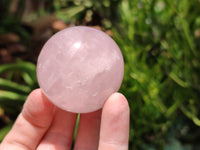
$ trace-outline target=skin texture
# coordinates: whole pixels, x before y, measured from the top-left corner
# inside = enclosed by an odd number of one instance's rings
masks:
[[[69,112],[64,111],[58,108],[51,103],[44,95],[40,89],[36,89],[29,95],[25,103],[23,108],[11,130],[7,135],[2,142],[0,146],[0,150],[45,150],[43,149],[52,150],[71,150],[75,125],[76,124],[77,114]],[[128,150],[129,126],[129,107],[128,103],[126,99],[122,94],[118,93],[113,93],[106,101],[102,109],[94,112],[80,115],[80,118],[78,130],[74,147],[74,150]]]

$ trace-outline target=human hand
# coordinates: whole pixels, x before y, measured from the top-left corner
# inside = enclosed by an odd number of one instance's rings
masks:
[[[64,111],[60,109],[55,106],[45,97],[40,89],[36,89],[29,95],[25,103],[23,108],[11,130],[2,142],[0,146],[0,150],[46,150],[70,150],[72,144],[75,126],[77,118],[77,114]],[[128,103],[126,99],[123,95],[118,93],[114,93],[107,99],[102,109],[94,112],[80,115],[80,119],[76,139],[74,146],[74,150],[128,150],[129,124],[129,107]]]

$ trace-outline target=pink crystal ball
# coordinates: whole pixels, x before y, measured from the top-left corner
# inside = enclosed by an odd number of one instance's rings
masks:
[[[76,113],[86,113],[94,111],[100,109],[103,105],[105,100],[113,93],[119,90],[123,78],[124,70],[124,65],[123,58],[121,52],[119,48],[112,38],[103,32],[99,30],[89,27],[78,26],[76,27],[71,27],[60,31],[51,37],[45,44],[39,56],[37,66],[37,76],[40,87],[47,98],[54,104],[58,107],[64,110]]]

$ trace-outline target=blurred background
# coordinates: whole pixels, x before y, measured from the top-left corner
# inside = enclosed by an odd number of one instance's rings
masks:
[[[0,0],[0,142],[10,129],[20,111],[27,96],[32,90],[38,87],[36,75],[36,64],[38,55],[43,45],[55,32],[71,26],[80,25],[91,26],[106,32],[109,35],[117,42],[123,54],[125,63],[125,70],[124,79],[120,90],[128,99],[131,111],[129,150],[200,150],[199,138],[200,140],[200,63],[199,59],[200,53],[200,0],[96,0]]]

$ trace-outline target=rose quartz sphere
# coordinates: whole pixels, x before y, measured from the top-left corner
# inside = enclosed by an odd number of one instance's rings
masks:
[[[57,33],[50,38],[43,47],[38,59],[37,68],[37,74],[39,85],[43,92],[50,101],[58,107],[64,110],[77,113],[86,113],[94,111],[100,109],[103,105],[105,100],[113,93],[117,91],[120,87],[123,78],[124,68],[124,64],[122,55],[120,50],[116,43],[108,35],[101,31],[90,27],[76,26],[78,27],[71,27],[63,30]]]

